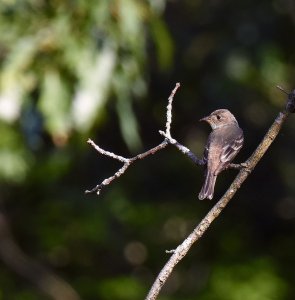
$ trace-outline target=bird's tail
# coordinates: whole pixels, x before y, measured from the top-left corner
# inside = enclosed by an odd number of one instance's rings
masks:
[[[200,192],[198,197],[200,201],[201,200],[206,199],[206,198],[211,200],[213,197],[214,193],[214,189],[217,176],[212,172],[208,172],[208,169],[206,172],[206,176],[205,181]]]

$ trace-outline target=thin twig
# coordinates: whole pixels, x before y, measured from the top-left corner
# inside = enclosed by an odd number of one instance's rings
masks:
[[[98,196],[99,195],[102,188],[108,185],[114,180],[118,178],[123,175],[128,168],[136,161],[142,159],[159,151],[167,147],[168,143],[167,141],[163,141],[162,143],[151,149],[143,153],[139,154],[134,157],[130,158],[126,158],[104,150],[99,147],[93,142],[90,139],[91,143],[89,142],[96,150],[99,149],[98,151],[102,154],[109,156],[113,158],[124,162],[123,166],[113,175],[105,179],[99,184],[90,190],[86,190],[85,193],[91,193],[96,192]],[[109,154],[104,154],[107,153]]]
[[[280,90],[287,95],[291,94],[289,93],[279,85],[275,86]]]
[[[166,118],[166,135],[169,137],[171,137],[171,132],[172,114],[172,104],[175,94],[177,90],[180,86],[180,83],[176,83],[176,85],[168,99],[167,111]]]
[[[101,148],[97,145],[90,139],[88,139],[87,143],[91,145],[95,150],[101,154],[112,158],[124,163],[127,163],[128,161],[128,159],[121,156],[115,154],[111,152],[105,150]]]
[[[286,109],[282,112],[280,112],[272,125],[264,137],[259,145],[249,159],[242,165],[243,167],[238,174],[228,189],[222,197],[196,227],[190,235],[174,250],[172,255],[159,274],[152,286],[145,300],[155,300],[157,297],[162,287],[165,283],[176,265],[186,254],[194,243],[199,240],[212,223],[219,215],[233,197],[242,184],[253,170],[277,136],[284,122],[292,111],[289,107],[294,107],[295,101],[295,90],[289,94]]]
[[[166,134],[166,132],[160,130],[159,133],[166,138],[166,139],[169,143],[173,145],[181,152],[190,158],[196,164],[201,166],[206,164],[206,162],[205,158],[199,159],[190,149],[185,146],[181,144],[176,140],[170,136]]]

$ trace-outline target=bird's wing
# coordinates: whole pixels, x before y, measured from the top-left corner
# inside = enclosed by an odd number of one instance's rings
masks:
[[[229,142],[224,145],[220,158],[220,161],[224,163],[229,162],[231,162],[233,159],[237,154],[243,145],[244,140],[243,136],[243,132],[241,131],[240,133],[236,138]]]
[[[209,145],[207,142],[207,146],[206,144],[203,155],[203,160],[206,164],[208,160],[209,149]]]

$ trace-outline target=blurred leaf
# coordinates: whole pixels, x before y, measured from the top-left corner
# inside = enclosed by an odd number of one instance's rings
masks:
[[[117,110],[119,117],[120,125],[121,131],[122,129],[122,134],[129,148],[134,151],[138,149],[141,145],[141,143],[138,128],[138,124],[133,111],[131,104],[130,97],[131,97],[128,85],[129,82],[125,81],[123,76],[117,76],[114,81],[114,85],[117,97],[118,98],[117,103]]]
[[[70,129],[70,123],[68,115],[69,101],[69,97],[67,89],[64,82],[62,82],[61,76],[57,70],[48,69],[44,71],[43,84],[39,101],[38,103],[40,110],[43,114],[45,118],[45,126],[48,130],[53,136],[67,137]]]
[[[171,67],[174,59],[174,44],[171,36],[165,24],[160,18],[156,17],[154,17],[153,21],[151,24],[151,33],[156,46],[158,62],[162,70],[167,71],[167,69]]]
[[[14,151],[11,149],[1,149],[0,152],[0,175],[3,179],[8,180],[12,182],[20,182],[24,180],[27,173],[29,169],[29,165],[26,157],[25,154],[18,151]]]
[[[83,132],[89,130],[95,121],[107,99],[109,92],[111,80],[116,62],[116,49],[110,45],[105,45],[100,53],[96,54],[89,52],[84,52],[85,56],[82,59],[83,64],[80,64],[79,72],[81,85],[77,89],[73,102],[72,113],[74,124],[77,129]],[[92,58],[93,54],[95,58]]]

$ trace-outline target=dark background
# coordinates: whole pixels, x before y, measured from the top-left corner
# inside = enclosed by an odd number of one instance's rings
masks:
[[[214,200],[201,202],[197,198],[203,179],[203,171],[171,146],[133,165],[125,175],[103,190],[100,196],[83,194],[85,189],[93,187],[118,169],[119,163],[96,153],[86,142],[89,136],[103,148],[128,157],[149,149],[163,141],[157,130],[164,129],[167,99],[176,82],[182,84],[174,99],[172,136],[201,156],[210,128],[197,120],[216,109],[227,108],[235,114],[245,134],[245,145],[235,161],[247,160],[280,110],[284,108],[286,96],[276,88],[277,83],[290,92],[294,87],[295,63],[295,5],[293,0],[231,1],[210,0],[156,1],[117,0],[77,1],[13,0],[0,3],[0,200],[0,299],[93,299],[132,300],[144,298],[156,276],[169,257],[164,250],[175,248],[191,231],[224,192],[234,178],[236,171],[227,171],[218,177]],[[295,282],[294,229],[295,220],[294,141],[295,118],[291,115],[274,143],[223,213],[177,267],[158,299],[240,300],[293,299]]]

